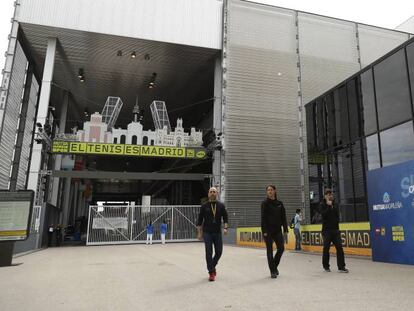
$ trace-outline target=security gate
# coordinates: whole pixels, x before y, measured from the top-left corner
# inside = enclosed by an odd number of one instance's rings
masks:
[[[164,220],[167,224],[167,229],[166,240],[176,242],[197,241],[196,224],[200,206],[166,206],[162,205],[154,206],[117,205],[111,206],[106,205],[104,206],[90,206],[89,211],[87,235],[87,245],[123,244],[138,243],[145,243],[146,239],[146,227],[151,221],[153,225],[153,242],[161,242],[160,227]]]

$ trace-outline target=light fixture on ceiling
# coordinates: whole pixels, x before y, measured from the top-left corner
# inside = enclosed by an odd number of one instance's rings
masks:
[[[82,83],[85,82],[85,76],[83,68],[79,68],[78,73],[78,77],[81,83],[82,81]]]
[[[146,53],[148,54],[145,54],[144,59],[148,61],[150,60],[150,54]]]
[[[88,108],[85,108],[84,110],[84,114],[86,118],[89,117],[89,112]]]
[[[117,51],[117,56],[120,57],[123,55],[122,51],[120,50]]]
[[[151,77],[151,79],[148,85],[148,88],[152,89],[156,87],[156,81],[157,73],[154,72]]]
[[[135,59],[136,57],[136,53],[134,50],[131,54],[131,58]]]

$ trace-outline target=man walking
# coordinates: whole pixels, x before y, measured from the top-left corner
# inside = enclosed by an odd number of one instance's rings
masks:
[[[300,228],[302,220],[301,209],[297,209],[296,212],[296,214],[294,218],[294,226],[295,244],[295,250],[301,250],[301,237]]]
[[[336,249],[337,257],[337,261],[338,271],[341,272],[347,273],[350,271],[345,268],[345,261],[343,248],[339,228],[339,215],[340,215],[338,206],[334,200],[333,193],[331,189],[326,189],[324,198],[320,205],[320,213],[322,216],[322,224],[323,248],[323,254],[322,261],[323,267],[326,272],[331,272],[330,267],[329,260],[330,256],[329,252],[331,243],[333,243]]]
[[[222,254],[223,246],[221,230],[221,223],[224,222],[224,234],[228,234],[228,215],[224,204],[217,200],[218,192],[214,186],[209,189],[208,195],[209,201],[205,203],[201,206],[197,224],[198,232],[198,239],[201,240],[204,238],[205,248],[207,267],[209,275],[209,281],[215,281],[216,274],[216,266]],[[213,244],[214,246],[214,258],[213,255]]]
[[[286,212],[283,203],[277,199],[276,187],[273,185],[267,185],[266,190],[267,198],[261,203],[261,223],[262,233],[266,244],[268,264],[271,274],[271,278],[275,278],[279,275],[278,266],[284,250],[284,239],[281,228],[283,227],[283,231],[287,236],[288,230],[286,216]],[[277,251],[273,258],[273,241],[276,243]]]

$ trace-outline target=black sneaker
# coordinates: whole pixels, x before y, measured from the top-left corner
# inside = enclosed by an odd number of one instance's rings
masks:
[[[338,271],[338,272],[345,273],[349,273],[349,270],[344,267],[343,268],[339,268]]]
[[[277,279],[277,274],[275,273],[271,273],[271,278],[275,279],[276,277]]]
[[[330,268],[328,267],[329,268],[324,268],[324,271],[327,272],[331,272]]]
[[[276,269],[276,270],[276,274],[278,277],[279,273],[278,269]]]

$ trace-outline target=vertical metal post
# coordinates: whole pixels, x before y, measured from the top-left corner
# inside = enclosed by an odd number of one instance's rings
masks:
[[[63,206],[61,212],[60,221],[63,226],[66,226],[68,223],[69,212],[71,200],[70,193],[71,195],[71,178],[65,178],[64,191],[64,197]]]
[[[133,201],[131,205],[129,201],[128,204],[128,205],[130,217],[130,241],[134,240],[133,239],[133,229],[134,213],[135,205]]]
[[[89,237],[90,229],[92,224],[91,223],[91,211],[92,207],[90,205],[89,207],[88,219],[87,226],[87,234],[86,245],[90,244],[89,243]]]
[[[46,56],[44,65],[43,76],[40,95],[39,99],[37,116],[36,123],[45,124],[48,114],[49,101],[50,99],[55,59],[57,42],[56,38],[48,38]],[[42,166],[42,144],[35,144],[33,147],[31,157],[31,164],[29,177],[28,188],[37,191],[37,188],[39,176],[39,171]],[[36,197],[38,197],[40,193],[36,193]]]
[[[174,207],[171,207],[171,235],[170,240],[173,240],[174,226]]]
[[[67,113],[69,102],[69,93],[66,91],[64,91],[63,98],[63,102],[61,108],[60,118],[59,123],[59,134],[61,134],[65,133],[66,122],[67,118]],[[58,177],[54,177],[53,180],[52,196],[51,203],[56,206],[58,206],[59,184],[60,179]],[[59,170],[61,169],[62,159],[62,155],[56,155],[55,158],[54,168],[55,170]]]
[[[300,46],[299,18],[299,11],[295,11],[296,44],[297,73],[297,106],[298,110],[299,140],[300,162],[300,185],[302,209],[304,218],[306,219],[307,212],[305,208],[308,200],[308,194],[309,192],[305,182],[307,166],[307,162],[306,149],[304,135],[305,130],[304,127],[305,123],[303,110],[302,85],[301,81],[302,79],[301,67]],[[308,216],[308,221],[310,221]]]
[[[226,163],[225,161],[226,123],[226,112],[227,80],[228,46],[228,29],[229,7],[229,0],[223,0],[223,13],[222,36],[222,50],[221,59],[222,63],[221,100],[221,115],[222,117],[221,122],[222,144],[220,154],[214,156],[219,156],[220,170],[220,200],[224,202],[226,201],[225,174]]]

